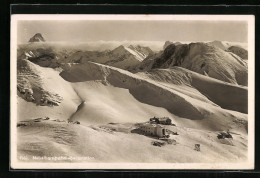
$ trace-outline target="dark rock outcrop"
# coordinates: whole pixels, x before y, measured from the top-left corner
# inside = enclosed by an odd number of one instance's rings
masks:
[[[174,43],[170,41],[166,41],[163,47],[163,49],[166,49],[169,45],[173,44],[177,46],[177,45],[181,45],[183,43],[177,42]]]
[[[43,37],[41,33],[37,33],[31,38],[30,38],[29,42],[45,42],[46,41]]]
[[[228,52],[229,51],[235,54],[241,58],[244,59],[248,59],[248,51],[240,47],[236,46],[232,46],[228,48]]]

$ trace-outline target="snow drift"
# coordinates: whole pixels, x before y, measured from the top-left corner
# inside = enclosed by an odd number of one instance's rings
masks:
[[[234,85],[226,86],[225,83],[217,80],[207,79],[195,74],[188,74],[187,80],[195,80],[191,83],[195,87],[183,86],[179,85],[180,89],[179,90],[174,87],[170,87],[152,79],[148,79],[141,75],[132,73],[116,68],[90,62],[89,63],[78,65],[76,64],[69,67],[59,74],[66,80],[73,83],[75,89],[80,97],[86,101],[84,110],[79,111],[79,114],[76,113],[78,119],[87,118],[89,113],[94,112],[94,108],[101,111],[104,115],[94,118],[113,118],[113,111],[125,113],[122,115],[117,113],[121,118],[120,120],[125,120],[139,118],[137,113],[133,107],[128,104],[124,105],[124,109],[120,106],[119,108],[117,103],[137,103],[133,105],[140,106],[138,102],[155,107],[164,108],[169,112],[167,116],[172,114],[183,118],[195,120],[204,120],[204,126],[207,128],[211,127],[215,128],[226,128],[225,124],[232,122],[235,120],[242,120],[243,123],[247,123],[247,115],[223,109],[210,100],[214,101],[223,107],[231,107],[235,102],[227,101],[233,97],[242,96],[246,92],[246,88],[238,87]],[[207,89],[207,85],[214,87],[219,87],[219,90],[224,90],[229,87],[235,94],[229,96],[229,92],[226,93],[222,93],[226,101],[217,101],[210,90],[203,90],[203,86]],[[173,83],[178,83],[178,81],[174,79],[176,75],[172,75]],[[243,97],[241,97],[238,105],[243,102],[245,102]],[[101,109],[104,104],[107,108],[105,112]],[[246,113],[245,105],[233,109],[238,109],[244,108]],[[195,94],[187,94],[187,91],[191,93],[196,90]],[[202,96],[201,92],[206,95],[208,94],[208,97]],[[93,81],[99,82],[98,83],[93,86]],[[151,112],[152,107],[150,107],[148,113]],[[126,113],[131,113],[130,118]],[[186,93],[181,91],[182,89],[186,90]],[[183,74],[187,75],[184,70]],[[115,119],[109,120],[110,121],[115,121]],[[207,122],[211,119],[211,123]],[[167,76],[167,71],[164,75]],[[92,102],[96,103],[94,106]],[[145,116],[141,114],[140,116]]]

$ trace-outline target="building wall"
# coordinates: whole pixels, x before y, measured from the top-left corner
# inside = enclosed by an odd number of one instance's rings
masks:
[[[158,137],[163,137],[163,128],[160,127],[156,127],[156,135],[160,136]]]
[[[145,132],[146,134],[155,135],[156,135],[155,131],[155,127],[149,126],[142,126],[141,130]]]
[[[147,126],[141,126],[140,129],[146,134],[152,135],[155,136],[163,137],[163,130],[164,128],[156,126],[154,127],[155,126],[151,126],[145,125]]]

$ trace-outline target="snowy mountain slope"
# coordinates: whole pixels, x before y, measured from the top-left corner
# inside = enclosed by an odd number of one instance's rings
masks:
[[[135,46],[131,45],[128,47],[121,45],[120,46],[113,50],[109,53],[109,59],[113,59],[109,61],[101,64],[104,64],[116,67],[123,69],[126,69],[133,68],[139,64],[147,57],[153,54],[152,50],[150,48],[146,47],[138,46],[140,45]]]
[[[141,72],[137,74],[145,78],[151,79],[169,87],[174,87],[174,89],[185,94],[194,98],[198,96],[200,100],[207,102],[205,98],[206,98],[215,103],[223,108],[237,111],[247,113],[247,103],[248,91],[247,87],[239,86],[223,82],[219,80],[193,72],[181,67],[174,67],[167,69],[157,69],[151,70],[147,72]],[[195,89],[190,91],[190,88]],[[189,90],[186,90],[188,86]]]
[[[207,42],[207,44],[208,44],[215,47],[219,48],[223,50],[228,50],[228,47],[229,49],[232,45],[233,46],[244,49],[245,50],[247,50],[248,46],[247,47],[247,43],[236,42],[222,41],[214,40],[216,41]]]
[[[229,44],[222,41],[218,41],[216,40],[214,41],[206,43],[208,44],[215,47],[219,48],[223,50],[227,50],[229,48]]]
[[[248,43],[237,42],[233,42],[223,41],[225,43],[230,47],[233,46],[245,49],[246,50],[248,50]]]
[[[174,116],[165,109],[161,107],[158,107],[146,104],[139,101],[130,93],[128,89],[113,86],[109,84],[105,84],[101,81],[88,81],[84,82],[77,82],[72,84],[75,90],[82,99],[84,101],[81,108],[75,112],[75,114],[69,120],[75,121],[79,121],[83,124],[88,125],[103,124],[112,122],[116,123],[120,122],[125,123],[146,122],[148,118],[155,116],[168,116],[172,118]]]
[[[59,71],[57,71],[51,68],[44,68],[37,65],[25,59],[17,60],[18,71],[17,76],[18,112],[19,120],[26,120],[37,117],[44,117],[47,115],[54,118],[63,120],[67,120],[75,110],[77,106],[81,101],[70,84],[62,79],[59,75]],[[28,98],[28,91],[30,92],[30,96],[35,100]]]
[[[110,60],[104,64],[116,67],[123,69],[127,69],[129,67],[134,66],[140,63],[144,58],[144,57],[140,55],[140,54],[129,48],[122,45],[121,45],[115,49],[111,51],[109,58]]]
[[[175,126],[166,126],[168,130],[176,132],[180,135],[170,135],[178,144],[167,144],[161,147],[153,146],[151,143],[159,139],[150,137],[132,132],[138,128],[138,124],[128,123],[119,123],[101,124],[92,126],[88,126],[75,124],[70,124],[63,122],[59,122],[52,120],[39,120],[39,122],[32,121],[26,122],[27,126],[18,128],[18,156],[22,156],[26,155],[29,158],[33,156],[42,156],[51,157],[57,155],[65,157],[86,158],[86,159],[77,160],[77,163],[83,163],[126,162],[134,164],[139,163],[182,163],[200,163],[233,162],[231,163],[244,162],[247,160],[247,144],[249,138],[245,135],[237,134],[233,134],[232,145],[224,144],[216,137],[218,132],[183,127],[179,125]],[[195,143],[200,143],[201,151],[195,151],[194,147]],[[64,160],[57,160],[56,163],[64,163]],[[33,160],[35,164],[43,160]],[[70,160],[66,160],[68,163],[73,164]],[[51,163],[50,161],[46,161],[45,164]],[[158,165],[153,164],[155,169]]]
[[[84,64],[71,66],[71,68],[59,74],[66,80],[72,82],[75,90],[82,99],[86,101],[85,106],[86,104],[85,110],[81,111],[74,115],[77,119],[82,121],[88,118],[92,118],[91,121],[93,124],[93,118],[98,118],[96,117],[84,117],[87,115],[95,111],[92,108],[105,105],[98,110],[102,113],[111,113],[97,117],[103,120],[102,118],[112,118],[112,122],[118,117],[112,117],[119,114],[113,114],[115,109],[116,112],[124,111],[119,103],[123,102],[124,100],[128,101],[139,102],[155,107],[159,107],[167,109],[170,115],[173,114],[179,117],[195,120],[202,120],[204,128],[210,129],[217,128],[226,128],[225,123],[234,122],[235,119],[244,120],[241,122],[247,123],[245,114],[238,113],[233,111],[229,111],[221,108],[206,98],[201,97],[201,93],[196,97],[192,97],[192,95],[187,95],[187,93],[177,90],[173,87],[171,88],[153,80],[148,80],[141,76],[116,68],[94,63],[88,63]],[[130,107],[127,105],[123,106],[129,109],[127,113],[138,112],[136,109],[130,109],[141,104],[135,104]],[[208,119],[212,119],[214,126],[208,122]],[[99,81],[99,84],[94,84],[90,81]],[[128,114],[125,114],[124,118],[120,117],[121,119],[128,118]],[[91,89],[89,85],[94,85],[96,88]],[[219,86],[224,90],[226,86]],[[115,96],[117,92],[121,97]],[[131,119],[140,118],[135,116]],[[196,81],[197,86],[201,84]],[[207,81],[205,81],[204,86],[206,85]],[[186,90],[191,91],[188,87]],[[143,111],[147,109],[140,109]],[[86,90],[83,88],[89,88]],[[150,114],[152,108],[150,108]],[[144,108],[144,106],[139,107]],[[116,108],[114,109],[111,106]]]
[[[174,66],[179,66],[201,74],[206,75],[226,82],[247,86],[247,78],[248,74],[247,63],[241,59],[227,52],[215,47],[208,45],[204,43],[190,43],[192,44],[187,44],[175,46],[174,44],[170,45],[165,49],[161,55],[157,56],[152,60],[145,60],[146,64],[140,64],[138,68],[144,71],[148,71],[152,68],[168,68]]]

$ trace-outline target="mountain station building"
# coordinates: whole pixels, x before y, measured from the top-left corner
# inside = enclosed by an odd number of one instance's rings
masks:
[[[166,129],[159,125],[153,124],[147,124],[149,123],[142,125],[141,124],[140,129],[141,131],[148,135],[160,137],[160,138],[166,136]]]

